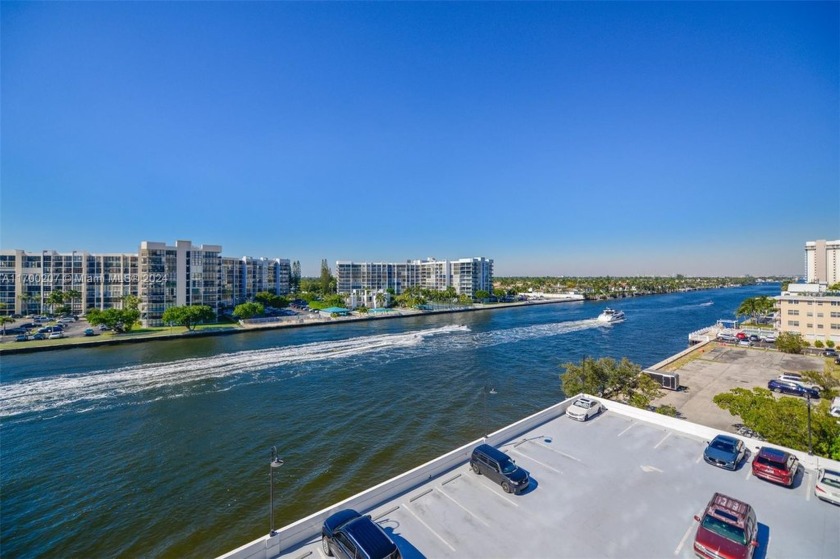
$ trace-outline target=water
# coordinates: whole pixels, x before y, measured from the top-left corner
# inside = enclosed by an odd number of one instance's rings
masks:
[[[3,357],[0,384],[0,435],[2,499],[0,530],[3,557],[79,556],[96,557],[206,557],[219,555],[269,532],[268,467],[271,447],[276,445],[286,464],[275,473],[275,524],[285,525],[563,399],[558,377],[565,362],[579,362],[584,356],[625,358],[647,367],[687,347],[687,333],[729,317],[746,297],[778,294],[778,284],[759,286],[654,296],[603,303],[565,303],[165,342],[61,351]],[[594,320],[606,305],[626,311],[627,322],[605,327]]]

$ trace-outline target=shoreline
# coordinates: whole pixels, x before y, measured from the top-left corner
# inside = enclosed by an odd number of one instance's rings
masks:
[[[23,354],[62,350],[159,341],[165,341],[222,335],[231,335],[282,329],[337,325],[341,323],[404,318],[418,316],[497,310],[501,308],[512,308],[535,305],[566,303],[582,303],[584,300],[556,299],[505,303],[492,303],[464,308],[427,310],[405,309],[383,314],[311,319],[312,318],[301,318],[285,321],[246,326],[240,324],[233,327],[214,329],[210,328],[196,331],[184,331],[168,334],[142,334],[122,338],[116,337],[105,340],[90,340],[82,338],[77,342],[57,345],[28,346],[0,348],[0,356]]]

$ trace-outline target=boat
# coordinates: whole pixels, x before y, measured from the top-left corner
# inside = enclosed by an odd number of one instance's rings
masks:
[[[620,322],[625,320],[625,315],[623,311],[611,309],[612,308],[605,308],[603,312],[597,317],[598,322],[607,323],[613,323]]]

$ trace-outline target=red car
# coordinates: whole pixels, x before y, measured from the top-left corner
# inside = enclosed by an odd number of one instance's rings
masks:
[[[748,339],[748,335],[743,332],[739,332],[736,334],[736,338],[739,340],[744,340]]]
[[[758,526],[755,513],[752,507],[748,504],[720,493],[715,493],[706,508],[702,516],[694,516],[699,523],[694,543],[694,553],[700,557],[712,559],[750,559],[758,545],[757,536]]]
[[[792,487],[798,467],[798,459],[793,455],[787,452],[781,450],[768,447],[762,447],[757,454],[752,463],[752,473],[757,477]]]

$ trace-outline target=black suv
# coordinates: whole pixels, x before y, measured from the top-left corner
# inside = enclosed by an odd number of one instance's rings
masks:
[[[382,528],[371,519],[369,515],[363,516],[353,509],[345,509],[332,515],[325,520],[322,529],[322,545],[324,553],[328,556],[335,556],[347,559],[401,559],[401,555],[396,545],[387,535]]]
[[[507,454],[487,444],[482,444],[473,450],[470,461],[471,468],[477,474],[483,474],[494,481],[501,484],[502,488],[508,493],[519,493],[526,489],[530,482],[528,473],[517,466]]]

